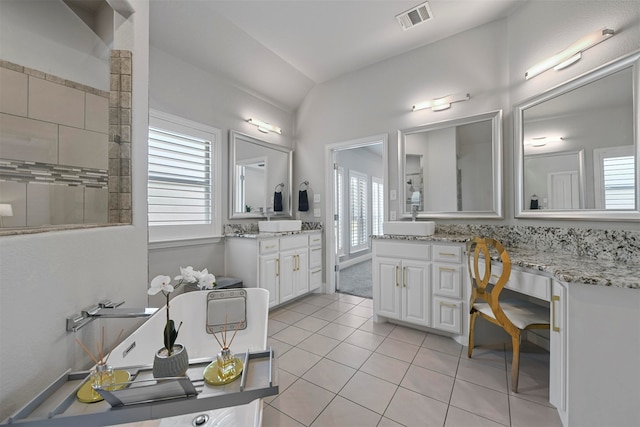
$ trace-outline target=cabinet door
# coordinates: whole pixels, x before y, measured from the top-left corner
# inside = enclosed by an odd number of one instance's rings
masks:
[[[306,249],[302,251],[299,251],[296,255],[296,262],[294,274],[294,293],[296,297],[305,294],[309,292],[309,278],[308,257]]]
[[[375,314],[386,317],[399,320],[401,318],[400,307],[400,296],[401,292],[400,283],[400,261],[396,259],[375,257],[373,261],[373,292],[374,310]]]
[[[563,284],[554,280],[552,284],[551,319],[550,342],[550,378],[549,397],[550,403],[557,408],[564,425],[567,425],[567,383],[568,379],[567,362],[567,300],[568,292],[567,287]]]
[[[403,260],[402,265],[401,284],[403,296],[402,301],[402,320],[425,326],[430,326],[430,284],[429,263],[418,261]]]
[[[263,255],[259,257],[259,287],[269,290],[269,308],[279,304],[279,285],[280,263],[278,254]]]
[[[285,302],[295,297],[294,282],[294,277],[296,272],[297,260],[297,251],[280,252],[280,261],[281,265],[280,274],[280,303]]]
[[[432,308],[433,312],[433,320],[432,327],[441,330],[458,334],[462,334],[462,302],[434,296]]]

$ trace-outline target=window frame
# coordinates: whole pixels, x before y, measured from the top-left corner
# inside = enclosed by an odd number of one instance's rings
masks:
[[[206,139],[211,141],[211,172],[210,176],[211,184],[211,224],[165,225],[148,225],[149,243],[156,242],[199,240],[205,238],[220,237],[222,233],[222,223],[221,219],[222,205],[222,131],[218,128],[170,114],[155,110],[149,110],[149,128],[153,127],[164,130]],[[148,199],[149,172],[147,173],[147,201]],[[149,166],[149,156],[147,152],[147,169]],[[147,207],[147,219],[150,212]]]
[[[368,250],[369,248],[369,234],[370,236],[369,227],[370,229],[369,212],[370,207],[369,198],[370,198],[369,179],[368,175],[354,170],[349,170],[349,217],[349,253],[352,254]],[[364,201],[359,205],[359,210],[364,219],[358,220],[364,224],[364,230],[358,230],[362,232],[362,238],[354,246],[353,241],[354,237],[353,228],[353,222],[354,213],[352,209],[354,205],[352,187],[352,179],[358,179],[358,187],[364,189]]]
[[[609,210],[620,210],[606,207],[606,196],[604,163],[606,159],[628,157],[632,157],[635,159],[633,146],[620,146],[616,147],[610,147],[595,149],[593,150],[594,170],[594,181],[595,205],[596,209]],[[633,208],[623,210],[635,210],[638,206],[638,200],[635,200],[637,196],[637,183],[633,182],[632,189],[634,196],[634,201]],[[634,181],[638,172],[634,170],[633,173]]]

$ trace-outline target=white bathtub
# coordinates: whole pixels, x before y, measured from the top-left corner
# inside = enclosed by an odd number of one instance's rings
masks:
[[[183,322],[176,342],[186,346],[190,359],[210,358],[219,352],[220,347],[214,338],[205,331],[207,291],[199,291],[181,294],[170,301],[170,316],[177,324]],[[166,321],[166,310],[162,308],[135,331],[111,352],[109,363],[115,368],[128,366],[151,365],[156,351],[163,346],[162,332]],[[191,426],[195,417],[204,413],[210,418],[204,426],[260,426],[262,415],[262,399],[257,399],[248,404],[226,408],[137,423],[123,424],[130,427],[177,426]],[[236,353],[243,353],[249,350],[253,352],[266,349],[267,341],[268,301],[268,293],[265,289],[249,288],[247,292],[247,328],[238,331],[230,349]]]

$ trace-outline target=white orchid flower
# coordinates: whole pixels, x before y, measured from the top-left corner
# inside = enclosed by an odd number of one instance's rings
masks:
[[[216,277],[212,274],[208,273],[207,269],[204,269],[201,273],[198,283],[199,281],[198,286],[200,289],[213,289],[216,282]]]
[[[157,275],[151,282],[150,287],[147,292],[150,295],[155,295],[161,291],[166,292],[164,293],[169,293],[173,292],[174,288],[171,284],[171,279],[169,276]]]
[[[192,266],[189,266],[185,268],[181,267],[180,268],[181,275],[180,276],[176,276],[175,280],[181,280],[187,283],[193,283],[198,282],[198,275],[201,273],[197,271],[194,271]]]

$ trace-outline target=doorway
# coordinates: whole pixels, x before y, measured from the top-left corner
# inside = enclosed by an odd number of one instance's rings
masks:
[[[330,191],[327,213],[327,263],[328,267],[327,282],[327,292],[341,292],[372,299],[371,235],[382,234],[382,224],[386,216],[387,206],[386,202],[387,162],[387,135],[380,135],[328,146],[327,167],[327,187]]]

